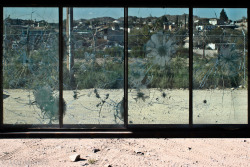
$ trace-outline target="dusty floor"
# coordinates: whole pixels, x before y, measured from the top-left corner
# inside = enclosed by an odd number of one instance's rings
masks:
[[[245,167],[250,166],[250,139],[240,139],[0,139],[0,167],[13,167],[17,166],[24,167],[38,166],[49,167],[59,166],[64,167],[78,167],[83,166],[94,167],[98,166],[102,167],[106,166],[119,167],[144,167],[148,166],[159,167],[165,167],[172,166],[176,167],[183,166],[222,166]],[[68,157],[74,154],[80,154],[80,160],[72,163]],[[100,149],[95,154],[93,149]]]

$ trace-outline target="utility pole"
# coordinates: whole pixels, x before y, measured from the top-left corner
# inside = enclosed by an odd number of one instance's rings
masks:
[[[187,22],[186,17],[188,15],[184,14],[185,18],[185,25],[184,23],[185,27],[185,31],[186,29],[186,20]]]
[[[242,28],[242,33],[244,37],[244,50],[243,55],[244,53],[243,57],[244,61],[244,81],[245,83],[243,84],[246,84],[246,48],[245,50],[246,41],[245,43],[246,39],[245,34],[243,29]]]
[[[7,44],[7,21],[5,16],[4,27],[5,25],[4,29],[5,27],[4,32],[4,36],[3,43],[4,41],[3,48],[3,57],[6,57],[7,57],[6,53],[7,47],[6,42]],[[3,63],[5,66],[5,59],[3,58]],[[4,65],[3,68],[5,67]]]
[[[30,53],[29,41],[30,39],[29,40],[30,33],[29,35],[30,29],[30,24],[27,29],[27,35],[26,33],[27,39],[27,44],[26,42],[27,47],[26,52],[27,56],[25,57],[29,57]]]
[[[30,58],[30,49],[31,51],[30,46],[30,30],[32,26],[32,21],[33,23],[32,18],[32,14],[36,11],[32,11],[31,14],[31,19],[28,24],[27,33],[27,47],[26,52],[27,56],[23,57],[23,63],[26,64],[26,61],[27,57]]]
[[[74,81],[74,73],[73,69],[74,63],[74,49],[72,35],[73,37],[73,7],[69,7],[68,9],[67,7],[67,11],[66,15],[67,13],[66,24],[66,28],[67,44],[67,68],[69,72],[70,77],[70,81],[72,87],[74,85],[72,85]]]
[[[205,38],[206,33],[205,35],[205,29],[202,34],[203,35],[202,40],[203,48],[203,52],[202,59],[204,59],[206,55],[205,54],[205,49],[206,45]]]

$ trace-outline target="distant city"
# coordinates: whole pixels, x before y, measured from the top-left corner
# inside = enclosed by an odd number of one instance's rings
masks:
[[[75,43],[75,48],[88,47],[92,47],[100,45],[98,48],[102,50],[108,47],[117,46],[123,47],[124,43],[124,16],[117,19],[110,17],[99,17],[97,18],[73,20],[73,32],[76,40]],[[128,31],[129,35],[132,31],[142,29],[146,26],[151,34],[160,30],[167,31],[174,31],[178,29],[188,29],[189,18],[189,14],[183,14],[181,15],[164,15],[160,17],[156,17],[150,16],[145,18],[134,16],[128,16]],[[38,36],[51,33],[59,33],[59,23],[50,23],[45,20],[38,21],[29,19],[28,20],[18,19],[14,19],[10,16],[4,20],[5,33],[3,34],[7,36],[14,32],[18,35],[18,34],[24,36],[28,34],[30,35],[32,34],[38,38]],[[193,19],[194,30],[197,30],[199,32],[212,30],[218,27],[225,29],[242,29],[247,30],[247,23],[248,19],[246,17],[242,17],[242,19],[235,21],[231,21],[229,17],[227,20],[223,20],[220,18],[201,18],[197,16],[194,16]],[[25,43],[26,38],[18,38],[12,41],[8,41],[9,45],[13,48],[17,47],[19,43]],[[64,19],[64,31],[66,31],[66,19]],[[93,37],[95,37],[95,43],[93,43]],[[11,29],[15,29],[15,31],[10,32]],[[34,38],[33,41],[37,41]]]

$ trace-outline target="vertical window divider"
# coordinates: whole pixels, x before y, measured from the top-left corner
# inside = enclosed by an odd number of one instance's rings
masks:
[[[1,100],[0,105],[0,129],[2,129],[3,125],[3,25],[4,21],[3,16],[3,7],[1,4],[0,11],[1,22],[0,26],[1,30],[0,31],[1,31],[0,35],[1,33],[0,42],[0,59],[1,63],[0,68],[0,84],[1,82],[0,91],[0,102]]]
[[[247,104],[248,108],[248,125],[250,128],[250,109],[249,105],[250,101],[249,86],[250,84],[249,67],[250,62],[249,57],[249,53],[248,51],[246,56],[248,57],[247,62],[247,66],[246,64],[247,70],[247,77],[248,75],[247,84],[248,86],[247,86],[248,102],[248,106]],[[247,34],[248,34],[247,37],[247,42],[249,39],[249,24],[247,20]],[[249,18],[249,6],[247,9],[247,19]],[[249,51],[250,46],[248,41],[247,51],[248,49]]]
[[[190,6],[189,9],[189,22],[188,20],[189,26],[189,126],[192,127],[193,125],[193,7]]]
[[[63,95],[63,7],[61,6],[59,6],[59,127],[62,128],[63,126],[63,114],[64,110]]]
[[[124,127],[127,128],[128,128],[128,7],[124,7]]]

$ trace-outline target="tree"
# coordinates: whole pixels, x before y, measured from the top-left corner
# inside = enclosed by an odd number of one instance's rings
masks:
[[[246,22],[246,18],[247,19],[244,15],[242,18],[242,22]]]
[[[164,15],[161,17],[161,21],[164,23],[168,22],[168,19],[166,15]]]
[[[163,30],[163,25],[164,23],[168,23],[168,21],[167,16],[164,15],[162,16],[161,17],[156,19],[156,21],[154,25],[154,31],[158,31]]]
[[[176,19],[175,23],[178,28],[179,25],[179,17],[180,16],[176,15]]]
[[[228,17],[224,9],[224,7],[220,13],[220,19],[224,21],[225,22],[229,21],[228,20]]]

